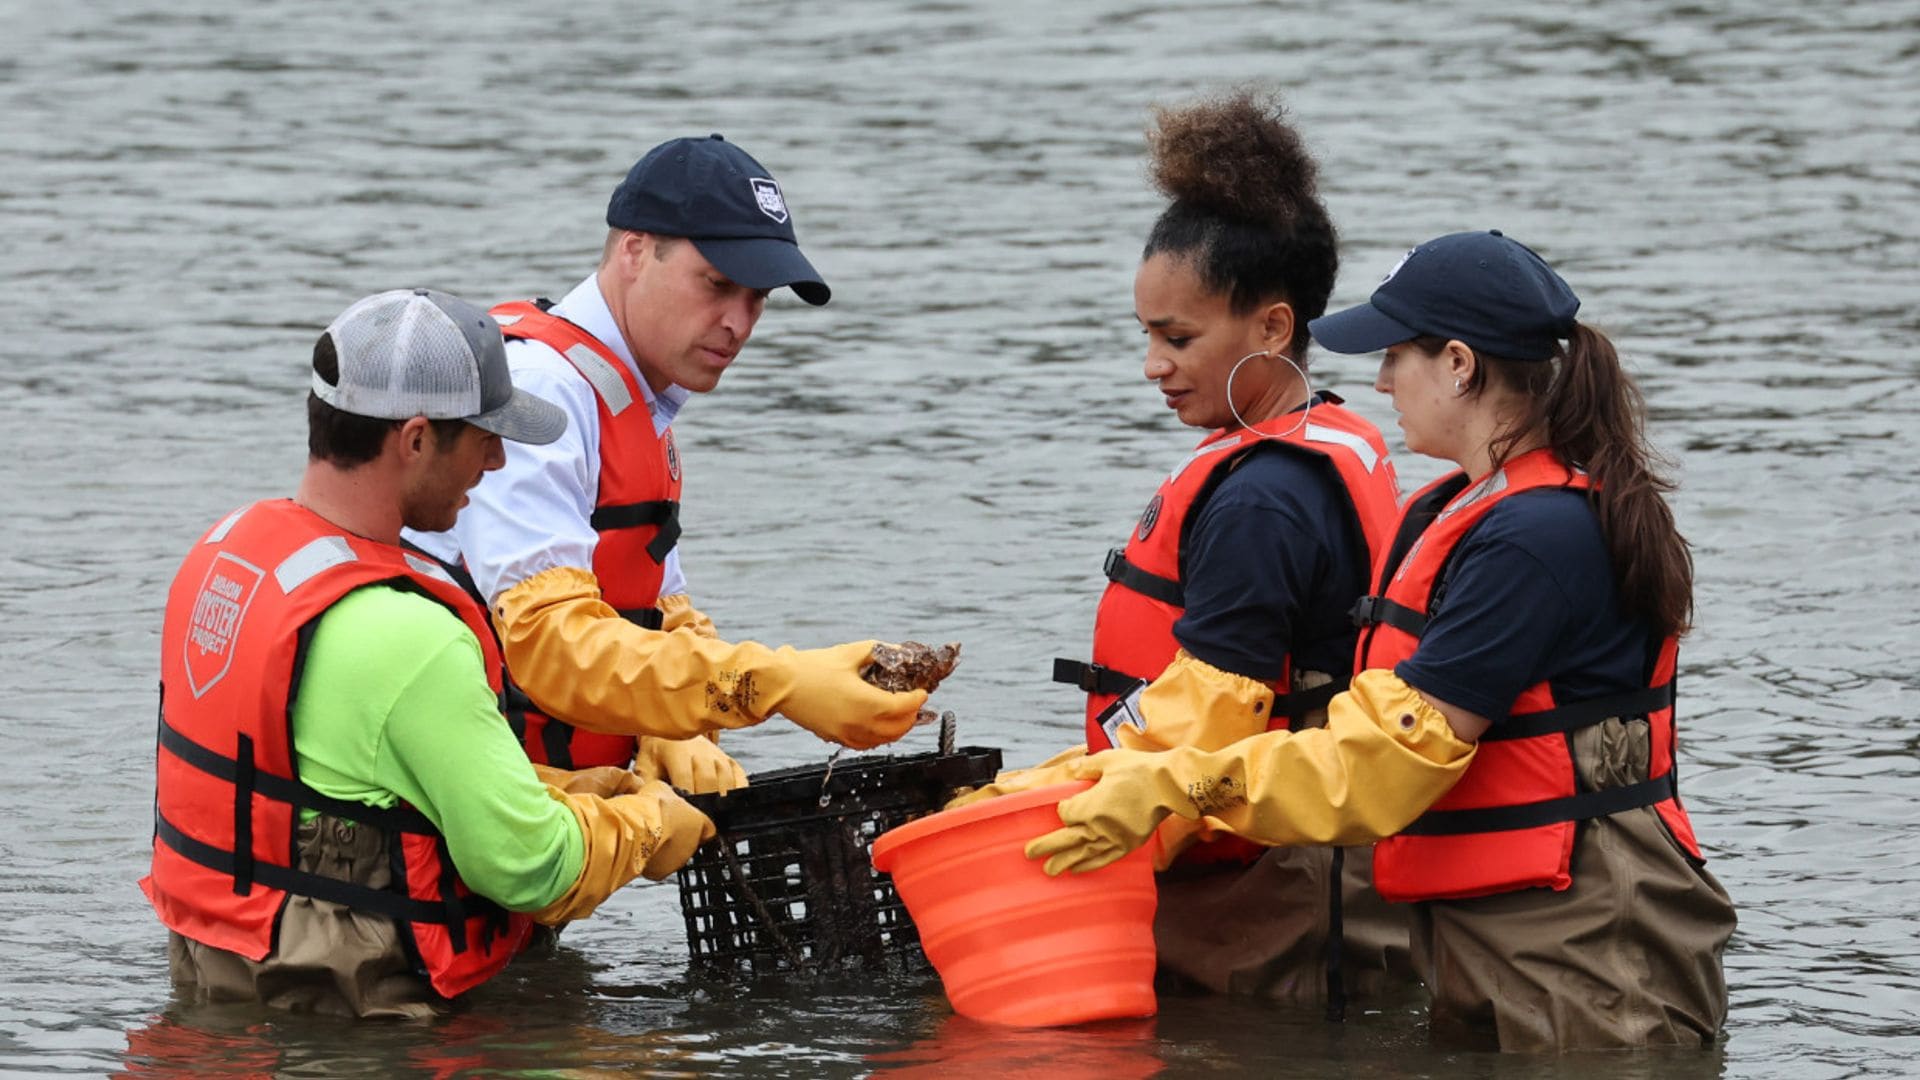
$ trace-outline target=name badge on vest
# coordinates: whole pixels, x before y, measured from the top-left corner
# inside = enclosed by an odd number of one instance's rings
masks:
[[[1121,745],[1117,736],[1118,729],[1122,723],[1130,723],[1143,734],[1148,726],[1146,718],[1139,707],[1141,694],[1148,685],[1147,680],[1136,680],[1131,687],[1098,715],[1096,722],[1106,734],[1110,744],[1116,747]]]

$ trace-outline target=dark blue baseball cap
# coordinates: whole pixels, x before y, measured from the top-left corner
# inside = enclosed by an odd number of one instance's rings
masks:
[[[678,138],[658,145],[635,163],[608,203],[607,225],[616,228],[688,239],[711,264],[736,283],[758,290],[789,286],[805,301],[816,306],[828,303],[831,291],[798,247],[789,210],[778,182],[752,157],[716,133],[704,138]]]
[[[1424,335],[1460,340],[1476,350],[1509,360],[1542,361],[1553,358],[1557,342],[1571,336],[1580,302],[1568,284],[1533,250],[1497,231],[1455,233],[1423,243],[1408,252],[1374,291],[1368,303],[1310,321],[1312,339],[1333,353],[1369,353]]]

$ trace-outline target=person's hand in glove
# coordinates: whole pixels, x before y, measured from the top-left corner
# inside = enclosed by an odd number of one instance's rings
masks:
[[[585,840],[582,867],[573,884],[557,899],[533,915],[534,920],[550,927],[589,915],[612,893],[640,875],[658,881],[685,865],[699,845],[714,835],[714,823],[659,780],[645,781],[637,792],[605,798],[596,795],[568,793],[549,785],[549,796],[569,806]]]
[[[767,706],[822,738],[860,751],[900,739],[914,724],[929,694],[924,690],[887,692],[863,680],[861,672],[872,659],[875,641],[868,640],[819,649],[797,650],[787,645],[773,651],[774,664],[769,664],[763,681]]]
[[[599,766],[576,770],[564,769],[535,762],[532,767],[540,782],[567,794],[584,794],[610,798],[616,795],[638,793],[648,778],[637,776],[632,770],[611,766]]]
[[[1073,764],[1087,756],[1088,751],[1084,743],[1070,747],[1031,767],[1000,771],[991,783],[956,795],[945,804],[944,809],[954,809],[987,799],[1078,779],[1072,773]]]
[[[1449,790],[1471,762],[1477,745],[1462,740],[1442,713],[1388,669],[1363,671],[1329,706],[1328,726],[1299,732],[1267,731],[1212,753],[1185,746],[1154,752],[1112,750],[1071,763],[1073,778],[1097,780],[1094,787],[1060,803],[1058,812],[1064,827],[1034,839],[1025,849],[1029,858],[1046,859],[1046,873],[1085,872],[1111,863],[1143,844],[1170,813],[1271,846],[1310,844],[1364,844],[1397,833]]]
[[[640,740],[632,770],[639,780],[663,780],[675,789],[692,794],[718,793],[748,786],[748,778],[743,768],[708,737],[699,736],[674,740],[645,735]]]
[[[609,734],[658,735],[679,738],[760,723],[775,710],[830,741],[861,750],[895,740],[911,727],[927,695],[923,690],[891,693],[865,682],[860,676],[876,643],[869,641],[818,649],[771,648],[754,642],[729,643],[687,626],[688,632],[646,630],[628,621],[603,600],[596,577],[581,567],[554,567],[508,588],[493,600],[492,613],[506,662],[517,683],[545,712],[584,729]]]

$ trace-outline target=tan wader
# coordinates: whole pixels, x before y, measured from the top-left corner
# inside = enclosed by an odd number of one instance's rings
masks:
[[[1174,868],[1160,875],[1155,930],[1161,975],[1177,986],[1195,986],[1213,992],[1307,1005],[1328,1003],[1328,948],[1334,847],[1270,849],[1250,866]],[[1383,902],[1372,887],[1370,846],[1342,850],[1340,989],[1347,997],[1369,999],[1416,985],[1410,958],[1408,908]]]
[[[275,950],[260,962],[186,938],[175,931],[170,934],[170,968],[176,988],[202,1002],[254,1001],[284,1010],[353,1017],[419,1018],[445,1011],[448,1005],[410,961],[395,923],[387,917],[357,912],[333,902],[292,894],[281,912]],[[391,882],[387,834],[323,814],[301,825],[296,838],[300,870],[381,889]]]
[[[1253,865],[1222,864],[1188,867],[1178,864],[1160,875],[1155,930],[1161,976],[1175,986],[1305,1005],[1328,1004],[1328,940],[1334,909],[1332,887],[1335,847],[1296,847],[1268,849]],[[1365,1000],[1417,986],[1409,945],[1409,912],[1405,905],[1387,905],[1372,887],[1372,847],[1342,848],[1338,992]],[[1310,689],[1332,681],[1325,673],[1303,672],[1294,680],[1295,689]],[[1298,722],[1299,729],[1325,726],[1326,712],[1318,709]]]
[[[1733,905],[1715,878],[1688,858],[1650,806],[1580,823],[1573,851],[1569,890],[1532,889],[1463,901],[1432,901],[1416,904],[1412,937],[1416,963],[1432,994],[1432,1030],[1437,1041],[1518,1051],[1712,1044],[1721,1028],[1729,1001],[1720,958],[1736,923]],[[1574,758],[1584,788],[1614,788],[1647,778],[1650,751],[1648,723],[1613,719],[1575,733]]]

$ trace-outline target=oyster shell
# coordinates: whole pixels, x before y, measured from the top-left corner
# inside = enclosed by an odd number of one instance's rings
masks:
[[[957,666],[961,646],[956,642],[936,647],[908,640],[897,645],[881,643],[874,647],[871,661],[860,673],[864,680],[885,690],[896,692],[918,689],[933,691]]]

